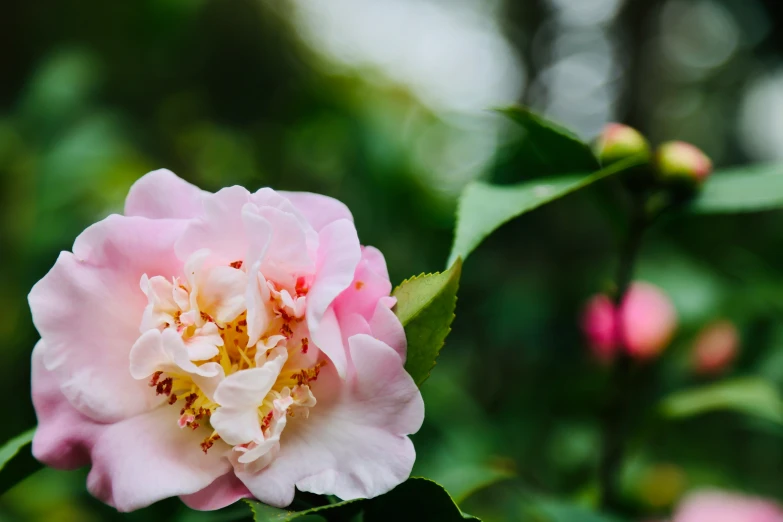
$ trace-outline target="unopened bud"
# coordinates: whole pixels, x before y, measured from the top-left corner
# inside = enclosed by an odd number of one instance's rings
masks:
[[[622,349],[632,357],[642,359],[649,359],[657,356],[667,347],[675,331],[677,322],[675,309],[668,297],[656,286],[642,282],[635,282],[629,288],[618,311],[606,295],[596,295],[588,301],[582,319],[582,329],[594,354],[601,360],[611,360],[617,351]]]
[[[614,305],[608,296],[601,294],[597,294],[588,301],[584,309],[581,323],[582,329],[593,353],[597,359],[603,362],[608,362],[612,360],[617,349],[616,313]]]
[[[680,141],[672,141],[660,145],[656,153],[656,174],[660,182],[677,190],[684,194],[691,194],[700,188],[712,171],[712,161],[700,149],[691,144]]]
[[[620,312],[623,322],[622,334],[624,347],[630,355],[639,358],[651,358],[660,354],[668,345],[675,331],[677,322],[676,311],[671,301],[663,291],[652,284],[641,282],[636,282],[631,285],[623,301]]]
[[[692,355],[693,368],[697,373],[705,375],[713,375],[721,373],[729,367],[737,356],[740,341],[737,329],[730,321],[723,320],[711,323],[704,327],[698,335],[694,343]]]
[[[609,123],[604,128],[595,145],[595,153],[602,165],[606,166],[628,158],[634,156],[638,156],[648,159],[651,155],[650,145],[643,135],[633,128],[622,124],[614,123]]]

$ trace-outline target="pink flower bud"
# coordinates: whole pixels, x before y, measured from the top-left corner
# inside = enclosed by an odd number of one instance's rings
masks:
[[[671,522],[783,522],[783,509],[773,501],[731,493],[714,490],[710,491],[700,491],[690,494],[682,501]]]
[[[697,374],[713,375],[721,373],[731,365],[737,355],[739,346],[739,335],[737,329],[731,322],[725,320],[714,322],[704,327],[696,338],[693,348],[692,355],[693,367]]]
[[[639,358],[649,358],[657,356],[669,343],[675,331],[677,320],[674,306],[664,292],[652,284],[641,282],[635,282],[631,286],[624,300],[621,308],[623,344],[630,355]]]
[[[594,354],[600,361],[608,361],[613,358],[617,348],[616,337],[616,327],[614,306],[609,297],[603,294],[597,294],[590,299],[585,308],[582,319],[582,328]]]
[[[588,301],[582,319],[582,328],[595,355],[602,360],[608,360],[612,358],[619,347],[623,347],[628,354],[636,358],[644,359],[656,357],[669,343],[676,327],[676,312],[669,298],[658,288],[648,283],[636,282],[630,286],[618,313],[608,296],[600,294],[593,297]],[[618,316],[622,321],[621,328],[617,323]]]
[[[712,162],[700,149],[691,144],[680,141],[672,141],[660,145],[656,153],[657,173],[660,180],[666,184],[677,185],[692,188],[698,188],[712,172]]]
[[[595,152],[602,165],[608,165],[627,158],[638,155],[643,155],[648,158],[651,154],[649,144],[642,134],[633,128],[622,124],[614,123],[609,123],[604,128],[596,143]]]

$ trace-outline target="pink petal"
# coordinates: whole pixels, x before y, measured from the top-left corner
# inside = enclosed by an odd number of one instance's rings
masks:
[[[310,330],[312,340],[319,350],[323,352],[331,361],[340,377],[345,377],[348,365],[345,340],[347,337],[343,334],[340,323],[337,318],[333,309],[329,308],[320,320],[317,331]]]
[[[296,274],[305,273],[311,273],[315,267],[308,248],[307,234],[314,234],[309,225],[305,226],[299,221],[295,215],[272,207],[260,207],[257,213],[270,223],[272,231],[271,239],[262,262],[261,270],[267,279],[272,279],[280,283],[292,285],[295,281],[285,281],[284,278],[290,278]]]
[[[253,231],[246,231],[242,210],[245,204],[250,203],[250,193],[241,186],[233,186],[222,189],[216,193],[207,195],[203,199],[203,212],[190,222],[176,245],[176,251],[181,259],[186,259],[192,254],[202,249],[208,249],[223,262],[228,263],[240,260],[245,260],[250,244],[248,240]]]
[[[317,254],[316,274],[308,295],[306,316],[311,335],[315,343],[335,364],[340,375],[344,374],[345,366],[343,361],[345,357],[344,349],[339,353],[320,330],[322,319],[337,296],[351,284],[357,266],[361,257],[361,252],[357,234],[352,222],[342,219],[333,222],[323,228],[319,234],[319,246]]]
[[[404,369],[398,355],[392,348],[366,335],[356,335],[350,339],[350,354],[356,371],[345,381],[340,380],[330,365],[324,369],[312,389],[319,403],[311,410],[309,419],[294,417],[290,419],[280,445],[280,453],[267,468],[253,475],[236,468],[237,475],[257,498],[272,505],[285,506],[292,502],[295,486],[304,491],[333,494],[345,499],[377,496],[390,490],[408,477],[415,458],[415,450],[407,435],[418,430],[423,420],[424,405],[416,385]]]
[[[220,477],[207,487],[195,493],[188,495],[184,495],[180,497],[185,504],[192,509],[206,511],[217,510],[232,504],[241,499],[246,498],[252,498],[252,495],[245,485],[240,481],[232,471]]]
[[[125,204],[125,215],[160,219],[164,218],[185,219],[194,217],[202,211],[202,198],[208,194],[210,194],[183,180],[167,169],[160,169],[149,173],[137,180],[130,189]]]
[[[404,329],[400,321],[395,314],[384,300],[380,300],[377,305],[374,313],[369,323],[372,336],[390,346],[399,354],[403,363],[406,361],[407,343]]]
[[[129,373],[129,352],[139,335],[139,327],[147,301],[138,284],[142,274],[170,277],[180,274],[181,264],[174,254],[173,245],[186,222],[177,220],[151,220],[139,217],[126,217],[114,215],[88,228],[76,240],[73,253],[62,253],[49,273],[34,286],[29,296],[33,320],[44,342],[41,352],[45,367],[57,377],[63,392],[74,407],[83,414],[102,422],[110,422],[140,413],[157,404],[157,399],[144,382],[134,380]]]
[[[90,463],[89,452],[95,439],[99,434],[101,427],[74,409],[62,394],[56,377],[44,367],[42,356],[43,344],[40,340],[32,352],[32,397],[38,420],[38,424],[32,444],[32,452],[35,458],[48,465],[60,469],[77,469]]]
[[[362,250],[361,258],[356,269],[352,283],[338,296],[335,302],[335,307],[338,317],[355,313],[362,315],[365,319],[369,320],[375,312],[378,300],[389,295],[392,289],[388,276],[385,263],[381,254],[375,248],[365,246]]]
[[[218,443],[205,455],[200,447],[200,442],[208,434],[206,430],[179,429],[176,424],[177,410],[166,405],[155,410],[105,427],[92,448],[92,468],[88,477],[88,490],[101,500],[124,512],[142,508],[167,497],[192,494],[204,489],[231,468],[225,454],[230,450],[222,443]]]
[[[353,222],[353,218],[349,209],[341,202],[333,198],[323,195],[305,192],[296,192],[278,191],[278,193],[290,200],[299,212],[301,212],[312,226],[318,232],[326,226],[333,222],[343,219]]]

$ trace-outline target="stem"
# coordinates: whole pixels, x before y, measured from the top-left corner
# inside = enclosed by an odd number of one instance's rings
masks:
[[[610,398],[603,416],[603,445],[599,467],[599,488],[602,508],[612,510],[619,508],[621,504],[621,497],[617,482],[618,475],[623,459],[627,429],[627,413],[631,407],[632,367],[632,358],[622,349],[612,370]],[[615,309],[619,311],[632,280],[635,265],[644,232],[651,223],[646,210],[646,198],[640,195],[634,195],[631,213],[631,218],[627,236],[620,253],[616,283],[617,289],[614,298]],[[624,339],[622,322],[618,314],[615,324],[616,336],[620,343]]]

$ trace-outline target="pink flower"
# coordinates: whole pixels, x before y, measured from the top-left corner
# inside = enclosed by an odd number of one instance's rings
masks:
[[[636,282],[631,285],[618,312],[608,296],[601,294],[592,297],[587,303],[582,318],[582,328],[588,341],[596,356],[601,360],[606,361],[612,359],[617,351],[622,348],[631,356],[642,359],[655,357],[668,345],[676,328],[676,312],[669,298],[659,289],[653,285],[643,282]],[[622,319],[622,325],[617,325],[618,317]]]
[[[361,247],[348,209],[336,200],[315,194],[278,192],[265,188],[253,193],[235,185],[213,194],[196,188],[164,169],[140,178],[128,195],[124,216],[113,215],[85,230],[29,294],[33,320],[42,337],[33,352],[32,392],[39,423],[32,447],[35,457],[53,467],[69,469],[91,464],[87,487],[96,497],[126,512],[176,494],[195,509],[217,509],[250,495],[275,506],[289,505],[296,489],[348,499],[376,496],[407,479],[416,454],[408,435],[417,431],[423,420],[423,401],[415,384],[403,368],[406,346],[404,330],[392,311],[391,286],[382,253],[371,247]]]
[[[682,501],[671,522],[783,522],[783,510],[775,503],[767,500],[726,492],[705,490],[693,493],[689,495]]]

